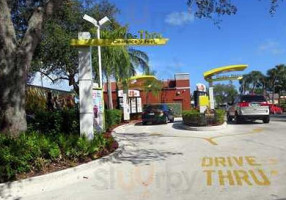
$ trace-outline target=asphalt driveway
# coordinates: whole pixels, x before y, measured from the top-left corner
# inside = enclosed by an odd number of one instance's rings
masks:
[[[261,200],[278,199],[286,199],[286,122],[274,117],[270,124],[264,124],[259,122],[243,124],[230,124],[223,130],[200,132],[183,130],[180,120],[164,125],[148,125],[144,126],[140,123],[122,126],[116,129],[114,134],[123,148],[122,153],[101,160],[88,169],[76,171],[78,179],[68,182],[59,181],[49,183],[54,187],[49,187],[39,184],[39,188],[32,193],[24,188],[16,194],[12,194],[10,198],[35,199],[129,199],[237,199],[257,199]]]

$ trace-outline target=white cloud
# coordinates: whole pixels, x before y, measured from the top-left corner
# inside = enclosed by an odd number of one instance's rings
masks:
[[[267,41],[260,45],[258,48],[259,51],[262,52],[270,53],[274,55],[279,55],[285,53],[285,49],[284,49],[280,46],[278,42],[271,40],[267,40]]]
[[[194,21],[194,15],[187,12],[173,12],[169,14],[168,14],[165,19],[165,22],[168,24],[176,26],[179,26],[190,23]]]

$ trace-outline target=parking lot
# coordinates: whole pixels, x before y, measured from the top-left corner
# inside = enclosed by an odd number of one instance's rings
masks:
[[[174,123],[144,126],[140,123],[122,126],[116,129],[114,133],[123,149],[121,153],[111,159],[103,159],[87,171],[73,172],[78,174],[78,180],[63,184],[59,183],[57,187],[39,186],[39,193],[29,194],[27,189],[25,195],[18,195],[24,199],[131,199],[255,199],[264,200],[286,198],[286,130],[286,120],[285,115],[272,117],[270,124],[264,124],[260,122],[241,124],[229,124],[225,130],[199,132],[183,130],[180,119],[176,119]]]

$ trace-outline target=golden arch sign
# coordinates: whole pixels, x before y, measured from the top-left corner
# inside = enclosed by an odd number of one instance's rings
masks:
[[[243,78],[241,77],[243,76],[234,74],[228,75],[220,75],[220,74],[229,72],[238,71],[242,71],[244,70],[249,66],[245,64],[241,64],[239,65],[233,65],[225,66],[213,69],[204,73],[204,79],[208,82],[220,81],[229,80],[239,80]]]
[[[164,45],[167,43],[168,39],[166,38],[157,38],[153,39],[113,39],[115,40],[109,39],[72,39],[70,45],[71,43],[71,46],[83,47],[92,46],[135,46],[153,46]]]
[[[239,80],[243,78],[241,75],[234,74],[228,75],[222,75],[220,74],[236,71],[242,71],[244,70],[249,66],[245,64],[241,64],[239,65],[233,65],[225,66],[213,69],[204,73],[204,78],[208,83],[209,81],[209,100],[210,108],[213,109],[214,109],[214,101],[213,86],[213,82],[217,81],[232,80]]]

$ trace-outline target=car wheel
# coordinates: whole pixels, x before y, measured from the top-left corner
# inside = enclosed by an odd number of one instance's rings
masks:
[[[232,118],[228,113],[227,115],[227,120],[228,122],[232,122]]]
[[[236,124],[240,124],[242,121],[241,117],[239,117],[236,113],[234,119],[234,120]]]
[[[142,125],[146,125],[148,123],[146,122],[142,122]]]
[[[268,117],[270,116],[266,117],[263,119],[263,123],[269,123],[270,121],[270,117]]]

